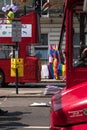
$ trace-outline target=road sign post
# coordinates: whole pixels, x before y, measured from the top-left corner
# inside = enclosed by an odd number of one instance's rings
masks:
[[[18,52],[18,42],[22,41],[21,40],[21,31],[22,25],[20,20],[13,20],[12,25],[12,41],[15,42],[16,42],[16,52]],[[18,94],[18,67],[16,67],[16,94]],[[15,57],[18,58],[18,57],[19,56]]]
[[[18,77],[23,77],[24,75],[24,63],[22,58],[11,58],[11,77],[16,77],[16,94],[18,94]]]

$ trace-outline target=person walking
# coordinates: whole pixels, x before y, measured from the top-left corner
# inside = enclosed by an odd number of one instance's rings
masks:
[[[9,10],[7,12],[7,24],[11,24],[13,19],[14,19],[14,13],[12,9],[13,8],[9,8]]]

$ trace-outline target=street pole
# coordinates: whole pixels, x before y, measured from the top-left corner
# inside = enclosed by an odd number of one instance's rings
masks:
[[[6,0],[4,0],[4,6],[6,6]]]
[[[16,61],[16,94],[18,94],[18,66]],[[18,51],[18,42],[16,42],[16,51]],[[17,56],[17,58],[18,58],[18,57]]]
[[[13,0],[11,0],[11,4],[13,4]]]
[[[18,68],[16,66],[16,94],[18,94]]]
[[[16,75],[16,94],[18,94],[18,79],[19,75],[18,70],[19,72],[18,67],[19,64],[17,60],[18,58],[18,42],[22,41],[21,40],[21,31],[22,25],[20,20],[14,20],[12,23],[12,41],[16,43],[15,48],[16,46],[15,50],[15,54],[16,66],[16,71],[15,69],[16,73],[15,71]],[[16,58],[17,58],[17,59],[16,60]]]
[[[24,15],[26,15],[26,0],[23,2],[25,2],[24,5]]]

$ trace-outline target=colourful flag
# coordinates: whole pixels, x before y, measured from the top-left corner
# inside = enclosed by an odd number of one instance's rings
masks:
[[[49,2],[45,2],[43,6],[42,7],[41,11],[43,12],[47,11],[50,7],[51,6]]]

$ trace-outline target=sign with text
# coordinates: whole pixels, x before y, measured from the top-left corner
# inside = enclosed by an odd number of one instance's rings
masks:
[[[21,33],[22,25],[20,21],[13,21],[12,24],[12,41],[15,42],[20,42],[21,40]]]
[[[0,24],[0,37],[12,37],[12,24]],[[32,24],[22,24],[21,35],[21,37],[28,37],[26,38],[31,37],[32,37]]]

